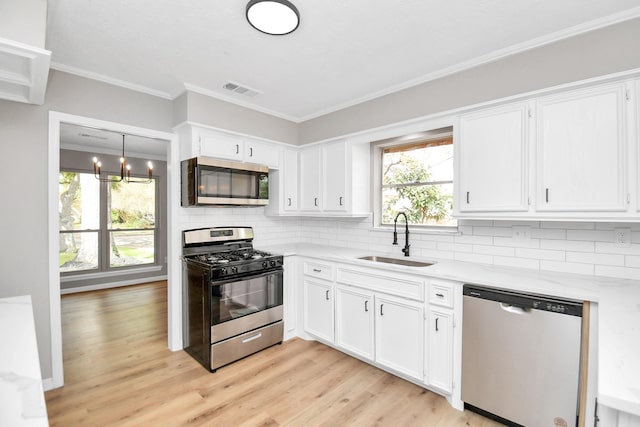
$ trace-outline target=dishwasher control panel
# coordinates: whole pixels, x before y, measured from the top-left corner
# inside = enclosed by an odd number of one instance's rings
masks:
[[[582,317],[582,302],[560,299],[550,296],[535,294],[524,294],[508,290],[465,284],[463,288],[463,295],[471,297],[501,302],[504,307],[514,307],[525,311],[533,309],[561,314]]]

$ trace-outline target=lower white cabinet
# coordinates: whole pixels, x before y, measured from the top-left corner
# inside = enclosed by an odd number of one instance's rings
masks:
[[[297,328],[297,309],[296,311],[298,296],[297,297],[298,287],[298,277],[297,261],[295,256],[284,256],[283,295],[283,309],[284,331],[284,339],[286,340],[296,336]]]
[[[363,289],[337,285],[336,290],[336,345],[341,348],[364,358],[421,381],[423,380],[423,304],[399,298],[373,293]]]
[[[332,343],[334,342],[334,305],[333,284],[326,281],[311,279],[305,276],[304,281],[304,327],[305,331],[319,338]]]
[[[453,354],[453,312],[449,310],[431,307],[429,313],[427,325],[428,349],[427,361],[428,377],[428,382],[430,385],[448,393],[452,392]]]
[[[372,293],[356,288],[336,286],[336,345],[350,352],[358,355],[369,360],[374,360],[374,297]]]
[[[388,296],[380,296],[376,295],[375,300],[376,331],[375,338],[376,361],[381,364],[423,382],[423,337],[424,311],[423,304]]]

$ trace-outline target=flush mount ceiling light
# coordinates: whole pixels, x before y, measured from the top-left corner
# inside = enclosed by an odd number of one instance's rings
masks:
[[[290,2],[286,0],[252,0],[247,4],[246,11],[246,16],[249,23],[257,30],[270,35],[283,35],[291,33],[298,27],[300,18],[297,8]]]

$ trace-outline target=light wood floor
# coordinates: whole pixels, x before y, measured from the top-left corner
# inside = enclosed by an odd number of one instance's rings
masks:
[[[294,339],[222,368],[212,375],[183,351],[172,352],[167,349],[166,302],[166,282],[155,282],[151,284],[62,296],[62,312],[65,386],[45,393],[51,426],[264,426],[427,426],[440,427],[459,426],[486,427],[499,425],[476,414],[453,410],[444,398],[319,343]]]

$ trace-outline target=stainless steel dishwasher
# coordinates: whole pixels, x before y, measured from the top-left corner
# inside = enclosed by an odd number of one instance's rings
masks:
[[[562,300],[547,296],[531,295],[472,285],[463,285],[462,399],[468,409],[496,419],[508,425],[520,425],[530,427],[577,426],[581,345],[582,302]]]

